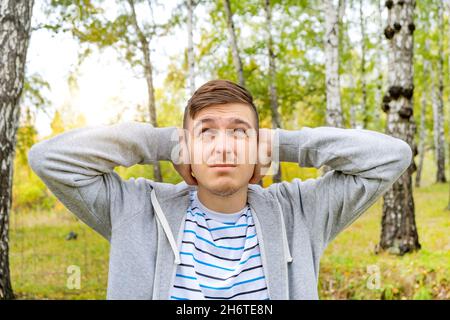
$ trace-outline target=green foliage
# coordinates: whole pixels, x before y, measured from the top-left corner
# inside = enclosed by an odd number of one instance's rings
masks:
[[[13,187],[12,244],[12,269],[15,285],[21,297],[42,298],[105,298],[107,249],[105,242],[69,214],[28,166],[27,151],[38,139],[32,114],[38,110],[46,112],[50,104],[46,93],[52,89],[39,74],[26,78],[22,102],[26,117],[18,132]],[[414,190],[419,231],[423,250],[399,259],[383,254],[375,255],[372,250],[379,237],[380,201],[329,247],[322,262],[320,281],[320,294],[323,299],[405,299],[448,299],[450,256],[442,241],[449,233],[448,215],[441,210],[446,206],[448,192],[445,185],[430,185],[428,180],[434,175],[431,158],[428,154],[423,175],[426,187]],[[283,127],[290,130],[324,125],[326,102],[324,57],[323,53],[324,19],[320,1],[294,0],[272,0],[273,22],[272,31],[277,71],[275,82]],[[350,108],[356,108],[356,119],[359,124],[368,115],[369,129],[384,131],[385,116],[380,110],[380,99],[387,88],[386,69],[388,42],[382,34],[385,21],[377,21],[378,0],[367,1],[363,16],[368,27],[366,37],[361,39],[355,36],[359,29],[359,2],[350,1],[340,32],[340,52],[341,98],[346,126],[350,127]],[[116,1],[117,12],[106,14],[104,0],[46,0],[46,22],[37,27],[57,32],[68,32],[80,42],[79,65],[94,51],[109,48],[114,48],[123,62],[142,75],[143,58],[138,36],[132,25],[128,2]],[[436,83],[436,72],[440,54],[439,39],[443,36],[444,56],[444,101],[450,101],[449,37],[449,13],[445,12],[443,29],[437,25],[437,0],[417,1],[414,40],[414,118],[419,122],[422,95],[428,94],[426,119],[427,145],[432,145],[433,115],[431,105],[432,83]],[[253,95],[260,117],[261,127],[271,127],[268,68],[267,31],[262,0],[232,0],[231,5],[247,87]],[[209,79],[224,78],[237,81],[229,44],[223,1],[206,0],[197,3],[206,13],[206,17],[196,16],[195,66],[198,86]],[[180,56],[173,56],[166,71],[164,85],[155,89],[158,126],[181,126],[184,109],[188,98],[186,91],[188,74],[187,55],[185,50]],[[181,2],[164,24],[158,25],[151,19],[138,20],[147,40],[169,34],[177,28],[185,28],[185,4]],[[83,116],[76,113],[66,114],[66,105],[56,111],[51,122],[52,136],[86,124]],[[88,270],[83,281],[86,285],[80,292],[65,289],[65,270],[67,264],[84,264]],[[282,163],[283,180],[316,178],[319,173],[316,169],[302,168],[294,163]],[[138,178],[153,179],[152,165],[136,165],[128,168],[120,167],[115,169],[123,179]],[[368,291],[366,266],[376,263],[381,269],[382,287]],[[362,102],[361,49],[363,43],[366,49],[367,113],[357,108]],[[177,183],[182,180],[169,162],[161,161],[164,182]],[[137,109],[136,121],[150,121],[147,106],[139,105]],[[62,237],[71,230],[79,232],[84,242],[66,242]],[[77,73],[73,72],[68,79],[72,90],[77,90]],[[424,74],[424,61],[430,61],[432,73]],[[149,1],[136,0],[137,6],[148,6]],[[271,177],[264,177],[264,187],[272,183]],[[46,253],[37,259],[35,250]],[[67,247],[70,254],[65,260],[60,252],[67,253]],[[57,270],[46,277],[46,270]]]

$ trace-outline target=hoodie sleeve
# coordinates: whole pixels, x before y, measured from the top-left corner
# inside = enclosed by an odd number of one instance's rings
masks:
[[[300,130],[290,131],[282,129],[276,129],[275,143],[279,145],[278,152],[278,161],[296,162],[302,167],[312,167],[319,168],[325,164],[333,169],[319,178],[302,181],[296,178],[291,182],[284,181],[272,187],[280,198],[289,202],[295,213],[302,214],[313,239],[321,244],[322,249],[344,229],[349,225],[373,204],[382,194],[386,192],[410,165],[412,158],[412,151],[409,145],[404,141],[385,134],[363,129],[345,129],[330,127],[321,127],[313,128],[305,127]]]
[[[150,124],[135,122],[127,122],[113,125],[92,126],[71,130],[33,145],[28,154],[29,164],[33,170],[43,181],[57,198],[73,213],[85,223],[110,241],[112,226],[119,224],[126,217],[138,212],[143,202],[148,186],[143,178],[124,180],[113,170],[117,166],[129,167],[136,164],[149,164],[161,160],[170,160],[172,148],[176,145],[178,136],[175,127],[155,128]],[[118,216],[111,216],[111,207],[113,203],[118,209],[114,212],[123,212]]]

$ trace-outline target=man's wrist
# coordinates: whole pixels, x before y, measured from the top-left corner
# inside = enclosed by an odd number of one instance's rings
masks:
[[[300,143],[304,138],[305,133],[304,128],[296,130],[289,130],[277,128],[276,130],[276,134],[274,138],[274,145],[272,149],[274,153],[273,157],[275,161],[284,162],[290,162],[299,163],[299,157]]]
[[[157,127],[152,129],[155,136],[156,146],[156,160],[159,161],[165,160],[172,161],[172,154],[175,149],[179,144],[179,136],[177,127]]]

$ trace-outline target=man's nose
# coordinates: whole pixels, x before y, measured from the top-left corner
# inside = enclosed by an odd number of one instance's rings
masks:
[[[215,149],[216,153],[221,153],[223,154],[232,153],[234,148],[234,140],[227,131],[221,131],[217,133],[215,141]]]

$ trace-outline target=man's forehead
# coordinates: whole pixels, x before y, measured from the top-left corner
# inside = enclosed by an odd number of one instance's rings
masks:
[[[226,117],[222,116],[203,116],[196,119],[194,119],[194,124],[203,123],[212,123],[237,124],[246,124],[250,126],[251,126],[251,122],[250,120],[243,117],[231,116]]]
[[[247,119],[243,117],[230,116],[226,117],[222,116],[203,116],[193,120],[194,128],[196,128],[199,126],[206,124],[217,124],[222,123],[227,125],[234,124],[240,124],[244,125],[249,128],[253,128],[252,122]]]

